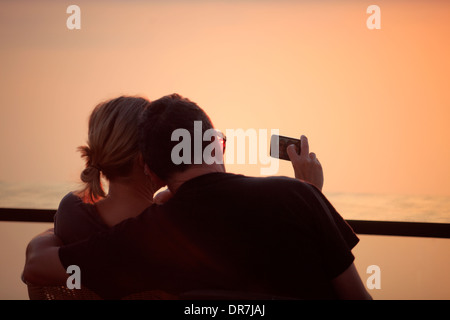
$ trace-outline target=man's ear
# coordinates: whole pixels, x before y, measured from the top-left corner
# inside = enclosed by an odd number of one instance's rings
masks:
[[[163,187],[167,185],[167,183],[166,183],[161,179],[148,167],[146,163],[144,163],[144,173],[145,175],[150,177],[151,180],[156,188],[155,190],[158,190]]]

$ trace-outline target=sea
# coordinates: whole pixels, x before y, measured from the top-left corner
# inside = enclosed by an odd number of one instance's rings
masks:
[[[354,193],[325,192],[325,195],[337,210],[345,219],[354,220],[389,221],[399,221],[445,223],[450,223],[450,196],[438,195],[412,195],[398,194]],[[0,208],[7,208],[57,209],[60,200],[69,192],[80,188],[76,183],[15,183],[0,181]]]

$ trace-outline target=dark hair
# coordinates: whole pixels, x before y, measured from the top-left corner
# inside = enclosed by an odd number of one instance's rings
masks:
[[[178,94],[171,94],[154,101],[150,105],[145,111],[143,115],[140,127],[140,148],[146,163],[151,170],[160,178],[165,181],[177,172],[181,172],[187,169],[191,165],[186,163],[176,164],[172,161],[171,154],[172,150],[180,141],[171,141],[172,133],[177,129],[185,129],[190,133],[191,139],[191,150],[194,151],[194,121],[202,121],[202,138],[205,131],[209,129],[213,129],[213,125],[210,119],[207,115],[197,104]],[[210,142],[202,141],[202,151]],[[191,164],[194,163],[194,152],[191,152]]]

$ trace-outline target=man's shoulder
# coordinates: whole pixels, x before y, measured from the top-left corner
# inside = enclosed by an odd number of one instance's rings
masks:
[[[209,191],[211,187],[229,189],[227,188],[238,189],[251,190],[255,188],[261,189],[266,188],[273,189],[274,187],[278,187],[282,188],[287,187],[305,189],[307,189],[308,183],[292,178],[285,176],[278,176],[258,177],[226,172],[221,172],[217,173],[212,173],[197,177],[190,180],[182,185],[179,190],[187,190],[208,188]]]
[[[274,188],[281,188],[278,190],[285,190],[285,188],[293,189],[298,190],[307,190],[311,187],[309,183],[293,178],[285,176],[256,177],[248,176],[240,175],[242,176],[237,176],[236,181],[237,183],[241,183],[244,185],[249,184],[255,186],[253,187],[267,188],[271,189],[272,192]]]
[[[242,174],[230,173],[226,172],[228,173],[222,173],[221,176],[226,177],[227,177],[231,180],[240,181],[238,180],[245,181],[246,181],[258,183],[274,183],[278,182],[282,183],[303,182],[297,179],[285,176],[266,176],[262,177],[252,176]]]
[[[315,198],[314,191],[315,187],[308,183],[297,179],[284,176],[256,177],[241,175],[237,175],[229,181],[228,186],[218,187],[220,190],[224,190],[230,194],[232,198],[236,199],[240,204],[245,203],[257,204],[262,206],[271,204],[280,205],[284,202],[285,206],[305,204],[311,202]]]

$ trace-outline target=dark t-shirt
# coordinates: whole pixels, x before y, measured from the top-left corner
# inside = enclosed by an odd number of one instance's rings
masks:
[[[106,298],[119,298],[131,293],[150,290],[160,290],[173,294],[205,289],[245,291],[305,299],[321,299],[336,298],[330,281],[348,268],[354,260],[351,250],[359,240],[352,230],[326,199],[315,187],[291,178],[281,177],[256,178],[224,173],[212,173],[195,178],[183,184],[171,200],[162,206],[153,205],[135,218],[131,218],[108,230],[94,235],[87,240],[60,248],[59,255],[65,268],[72,264],[80,266],[82,283]]]
[[[72,193],[68,193],[61,201],[54,217],[54,232],[63,242],[65,244],[73,243],[87,238],[93,234],[102,231],[107,230],[108,226],[104,223],[93,204],[84,203],[81,198]]]

